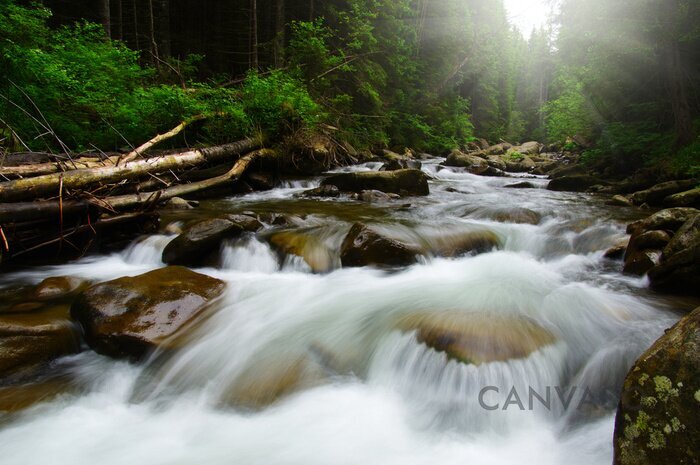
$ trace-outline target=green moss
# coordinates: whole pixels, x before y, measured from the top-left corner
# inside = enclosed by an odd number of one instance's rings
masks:
[[[671,398],[679,397],[679,392],[677,388],[673,388],[673,383],[668,377],[664,376],[654,376],[655,389],[659,399],[665,403]]]

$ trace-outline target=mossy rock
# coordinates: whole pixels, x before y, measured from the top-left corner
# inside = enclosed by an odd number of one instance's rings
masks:
[[[395,240],[381,235],[362,223],[355,223],[341,245],[341,261],[343,267],[355,267],[370,266],[389,267],[406,266],[416,263],[419,250]]]
[[[388,171],[380,172],[370,171],[366,172],[346,173],[331,175],[322,181],[322,186],[332,185],[337,187],[341,191],[358,193],[365,190],[378,190],[387,193],[393,193],[403,195],[413,195],[424,196],[429,194],[428,176],[420,170],[406,169],[404,170]]]
[[[637,360],[625,379],[617,414],[614,439],[614,465],[650,465],[667,464],[688,465],[700,463],[700,366],[700,307],[685,317],[658,340]]]

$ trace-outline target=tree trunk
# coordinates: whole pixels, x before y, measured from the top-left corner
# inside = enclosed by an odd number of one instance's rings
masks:
[[[137,4],[136,0],[133,0],[132,3],[133,12],[134,30],[134,43],[136,51],[140,51],[140,41],[139,37],[138,18],[138,13]]]
[[[258,17],[257,0],[251,0],[251,47],[252,67],[255,71],[259,70],[258,33]]]
[[[123,7],[122,0],[117,0],[116,4],[117,6],[117,35],[116,39],[123,41],[124,39],[123,16]]]
[[[58,196],[61,191],[83,189],[89,189],[100,185],[127,180],[134,180],[155,173],[203,165],[210,162],[219,161],[253,150],[260,146],[260,142],[252,139],[247,139],[229,144],[149,159],[133,161],[120,166],[95,168],[52,174],[0,183],[0,202],[10,202],[18,200],[34,199],[47,196]]]
[[[687,98],[685,76],[681,57],[678,42],[670,40],[666,48],[666,64],[665,68],[668,91],[674,119],[675,141],[676,148],[682,147],[693,141],[693,126],[690,106]]]
[[[158,64],[159,59],[159,55],[158,46],[156,41],[155,28],[155,22],[153,4],[153,0],[148,0],[149,16],[150,47],[150,51],[153,63]]]
[[[170,0],[160,0],[159,30],[160,44],[160,52],[162,56],[167,57],[171,56],[170,18]]]
[[[104,28],[106,34],[108,38],[111,38],[111,21],[110,4],[110,0],[99,0],[98,7],[99,8],[98,12],[100,19],[100,21]]]
[[[40,219],[48,219],[62,215],[69,215],[84,214],[96,209],[100,209],[113,212],[124,211],[161,202],[177,197],[185,196],[231,183],[239,179],[253,162],[267,159],[271,160],[276,158],[280,155],[271,149],[261,149],[250,153],[240,158],[229,171],[222,175],[200,181],[170,187],[158,191],[109,197],[95,201],[56,201],[24,202],[0,204],[0,223],[4,224],[29,221]]]
[[[274,66],[279,69],[283,67],[285,38],[285,0],[275,0],[275,28],[274,51]]]

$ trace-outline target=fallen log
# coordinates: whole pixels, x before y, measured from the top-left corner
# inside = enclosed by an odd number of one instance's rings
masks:
[[[179,134],[189,125],[195,122],[206,119],[206,115],[200,115],[184,121],[174,128],[163,134],[159,134],[135,149],[118,162],[117,164],[124,164],[134,160],[149,150],[154,146],[166,140],[173,138]]]
[[[66,190],[88,189],[103,184],[136,179],[155,173],[171,170],[175,171],[189,167],[202,165],[213,162],[219,162],[242,154],[258,148],[262,144],[259,140],[251,138],[229,144],[207,148],[191,150],[185,152],[147,159],[132,161],[120,166],[116,166],[82,169],[60,173],[50,174],[0,183],[0,202],[10,202],[58,195],[60,185]]]
[[[112,157],[101,160],[91,157],[79,158],[72,161],[58,161],[35,164],[28,164],[17,166],[0,167],[0,177],[11,178],[16,178],[33,177],[62,172],[80,169],[85,169],[101,167],[109,165],[116,165],[119,157]]]
[[[57,200],[47,201],[23,202],[0,204],[0,224],[14,223],[39,219],[59,218],[60,214],[71,215],[86,213],[96,210],[115,212],[123,211],[151,205],[155,202],[163,202],[175,197],[181,197],[237,181],[254,162],[265,160],[269,161],[279,157],[278,152],[270,149],[260,149],[241,157],[228,172],[215,177],[187,184],[177,185],[155,191],[86,200],[70,200],[61,202]]]

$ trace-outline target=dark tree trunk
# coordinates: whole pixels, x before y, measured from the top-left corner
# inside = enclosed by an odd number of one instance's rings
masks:
[[[275,0],[275,27],[274,50],[274,64],[276,68],[281,68],[283,65],[283,58],[285,39],[285,0]]]
[[[100,21],[103,26],[105,30],[106,35],[111,38],[111,21],[110,4],[110,0],[98,0],[98,10]]]
[[[170,17],[170,0],[160,0],[159,28],[160,46],[160,54],[166,57],[171,56]]]
[[[150,51],[153,63],[157,64],[159,56],[155,33],[155,24],[153,4],[153,0],[148,0],[149,16],[150,47]]]
[[[123,9],[122,0],[116,0],[117,18],[117,35],[116,39],[124,41],[123,15]]]
[[[252,69],[257,70],[259,69],[258,38],[258,17],[257,0],[251,0],[251,41],[250,39],[251,47],[251,53],[252,61],[251,65]]]
[[[690,106],[687,97],[685,75],[678,42],[671,40],[666,48],[666,64],[665,68],[667,84],[673,115],[674,120],[675,142],[676,147],[682,147],[693,141],[693,126]]]

